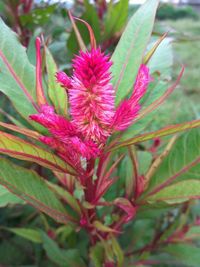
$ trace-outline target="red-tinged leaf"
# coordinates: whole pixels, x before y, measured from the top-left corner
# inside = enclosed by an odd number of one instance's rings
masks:
[[[39,106],[47,104],[42,83],[42,65],[41,48],[41,41],[39,37],[37,37],[35,42],[36,52],[36,92],[37,102]]]
[[[97,221],[97,220],[93,222],[94,229],[95,227],[98,231],[108,233],[119,233],[119,231],[118,231],[107,226],[106,226],[99,221]]]
[[[65,173],[58,172],[54,171],[55,176],[56,176],[62,185],[67,188],[70,193],[73,193],[75,185],[75,177],[69,174]]]
[[[157,48],[158,48],[160,44],[166,37],[168,33],[166,33],[162,35],[157,41],[147,54],[145,56],[143,60],[143,62],[145,65],[148,64],[149,61],[155,52]]]
[[[93,203],[99,202],[98,201],[106,192],[110,187],[118,178],[117,176],[117,178],[113,179],[115,178],[107,180],[106,180],[98,187],[96,192],[95,195],[95,200],[94,198]]]
[[[28,128],[19,127],[15,125],[2,122],[0,122],[0,126],[2,126],[3,127],[11,130],[25,135],[32,138],[39,140],[39,137],[42,135],[37,132],[32,130],[26,129]]]
[[[145,201],[152,203],[153,202],[165,202],[169,204],[173,204],[180,203],[187,201],[191,199],[199,199],[200,197],[200,181],[192,179],[188,180],[187,180],[179,182],[169,186],[164,187],[156,193],[149,195],[146,199],[145,197]],[[199,161],[200,163],[200,158]]]
[[[86,51],[86,47],[79,31],[74,20],[74,18],[71,13],[70,11],[68,12],[69,16],[70,19],[75,33],[79,46],[82,51]]]
[[[90,38],[90,40],[91,48],[96,49],[96,41],[93,30],[92,29],[90,25],[85,21],[79,18],[74,17],[75,19],[85,24],[89,32]]]
[[[5,154],[18,159],[34,162],[40,165],[50,169],[53,170],[60,172],[66,172],[74,174],[75,172],[72,168],[71,166],[70,166],[57,156],[46,150],[28,142],[20,138],[0,131],[0,153]]]
[[[48,187],[45,182],[43,178],[39,176],[36,172],[20,167],[5,159],[0,158],[0,183],[4,186],[10,191],[33,206],[37,209],[45,213],[57,221],[63,223],[67,223],[71,220],[74,220],[70,216],[65,210],[63,206],[56,196]]]
[[[128,146],[134,144],[142,142],[156,138],[165,136],[188,130],[200,127],[200,120],[195,120],[193,121],[187,122],[179,124],[168,126],[156,131],[139,135],[125,141],[117,143],[118,144],[114,146],[109,149],[110,150],[115,150],[119,148],[124,146]]]
[[[116,206],[120,207],[120,208],[126,212],[127,216],[125,222],[129,222],[128,221],[132,220],[136,213],[136,207],[134,206],[133,205],[128,199],[124,198],[116,198],[114,202]]]
[[[113,164],[110,168],[108,172],[104,175],[104,173],[103,171],[99,177],[98,176],[97,182],[95,195],[95,199],[94,202],[98,201],[100,197],[102,197],[103,193],[104,195],[105,193],[111,185],[115,182],[118,177],[114,179],[110,179],[110,177],[117,166],[122,159],[123,159],[124,155],[121,155]]]

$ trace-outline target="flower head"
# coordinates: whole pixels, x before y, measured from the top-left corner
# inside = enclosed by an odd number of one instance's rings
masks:
[[[112,64],[108,57],[98,49],[92,48],[92,51],[80,52],[73,61],[73,73],[72,77],[68,77],[63,71],[56,74],[57,81],[67,90],[69,98],[71,119],[69,120],[55,113],[54,108],[48,104],[40,106],[40,114],[31,115],[30,118],[47,128],[51,136],[44,136],[39,139],[51,147],[56,150],[61,157],[81,170],[81,157],[88,159],[94,158],[98,156],[108,137],[115,131],[124,130],[129,127],[138,114],[140,109],[139,101],[145,93],[148,85],[151,80],[148,69],[145,65],[141,65],[134,85],[132,94],[129,99],[126,99],[115,109],[115,92],[111,82],[111,77],[110,68]]]
[[[99,49],[92,49],[92,52],[80,52],[80,55],[75,58],[73,62],[73,75],[71,81],[72,86],[69,92],[70,107],[72,119],[78,130],[85,136],[87,140],[92,140],[99,143],[105,141],[110,134],[110,126],[114,113],[114,91],[110,82],[111,76],[109,69],[110,69],[111,63],[107,55],[106,57]]]

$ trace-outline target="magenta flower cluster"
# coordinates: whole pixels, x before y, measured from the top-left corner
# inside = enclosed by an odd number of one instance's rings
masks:
[[[80,51],[79,55],[73,60],[73,73],[72,77],[68,77],[64,72],[58,72],[56,75],[57,80],[67,91],[69,99],[70,109],[70,120],[60,115],[56,114],[53,107],[49,105],[41,105],[39,114],[30,115],[31,119],[44,126],[50,132],[51,136],[44,136],[40,138],[41,141],[56,150],[59,155],[74,166],[81,169],[81,157],[88,159],[95,158],[99,156],[109,136],[114,132],[124,130],[131,125],[138,114],[140,109],[139,101],[145,93],[151,79],[148,67],[144,65],[141,65],[134,85],[132,95],[127,99],[123,100],[117,108],[115,108],[115,91],[111,83],[111,74],[110,70],[112,63],[107,56],[99,49],[93,49],[89,52]]]

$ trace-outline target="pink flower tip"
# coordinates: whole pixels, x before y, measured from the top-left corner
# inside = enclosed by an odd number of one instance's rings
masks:
[[[56,81],[62,85],[60,86],[62,86],[67,89],[71,88],[71,80],[65,72],[61,71],[59,72],[57,72],[55,76],[56,76]]]

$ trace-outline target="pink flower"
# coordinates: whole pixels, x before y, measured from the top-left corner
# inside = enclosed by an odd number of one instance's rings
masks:
[[[114,129],[119,130],[124,130],[130,126],[135,118],[136,118],[139,112],[140,108],[139,102],[145,93],[147,89],[148,85],[151,80],[148,67],[144,65],[141,65],[135,83],[133,92],[130,98],[123,101],[121,103],[117,109],[113,119],[113,125]]]
[[[80,55],[75,58],[73,62],[73,75],[71,81],[72,86],[69,91],[70,111],[74,125],[76,125],[77,129],[84,135],[87,140],[92,140],[98,143],[104,142],[111,133],[110,127],[114,114],[114,91],[110,82],[111,76],[109,69],[110,69],[111,63],[108,57],[101,53],[100,49],[92,49],[92,52],[80,52]]]
[[[56,74],[57,81],[68,90],[71,120],[70,121],[63,117],[55,113],[54,108],[48,104],[40,106],[40,114],[31,115],[30,118],[47,128],[51,136],[43,136],[40,140],[44,143],[55,149],[60,156],[78,169],[81,169],[80,156],[89,159],[94,158],[98,156],[108,137],[115,131],[124,130],[129,127],[137,116],[140,109],[139,101],[145,93],[148,85],[151,80],[148,69],[145,65],[141,65],[136,80],[132,94],[129,99],[125,99],[116,110],[114,105],[115,95],[114,89],[110,81],[111,77],[110,68],[112,64],[109,60],[109,57],[105,55],[98,49],[93,49],[89,52],[81,52],[73,61],[73,74],[71,78],[67,76],[63,71]]]
[[[30,118],[35,121],[47,128],[53,137],[41,137],[41,141],[52,147],[52,148],[56,150],[62,155],[67,153],[70,155],[72,152],[74,158],[74,154],[78,154],[78,155],[89,159],[96,156],[99,152],[99,150],[97,146],[94,142],[90,141],[84,141],[81,134],[78,133],[77,130],[73,124],[63,117],[59,115],[55,114],[53,107],[48,105],[42,105],[41,108],[41,113],[32,115],[31,114]]]
[[[151,78],[149,74],[149,69],[145,65],[141,65],[135,83],[133,92],[130,98],[123,101],[115,111],[114,100],[115,96],[113,87],[110,82],[111,79],[110,68],[112,64],[109,60],[108,56],[106,56],[98,49],[92,49],[91,52],[82,52],[73,60],[73,75],[70,83],[68,80],[70,78],[62,73],[57,73],[57,80],[64,86],[65,82],[63,80],[67,80],[67,84],[70,84],[69,95],[70,107],[70,111],[72,118],[72,122],[80,132],[84,135],[86,140],[92,140],[99,144],[104,143],[114,130],[124,130],[131,125],[133,121],[137,116],[140,109],[139,101],[145,93]]]

